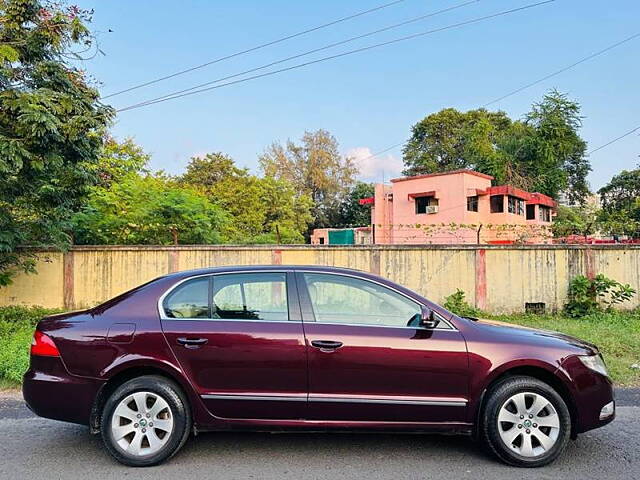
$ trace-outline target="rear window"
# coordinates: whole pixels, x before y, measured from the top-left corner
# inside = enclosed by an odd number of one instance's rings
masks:
[[[168,318],[210,318],[209,299],[209,277],[202,277],[184,282],[174,289],[166,298],[163,305],[165,314]]]
[[[191,279],[175,287],[164,299],[162,307],[167,318],[184,319],[256,320],[273,321],[289,321],[286,281],[286,273],[257,272],[255,273],[221,274]]]

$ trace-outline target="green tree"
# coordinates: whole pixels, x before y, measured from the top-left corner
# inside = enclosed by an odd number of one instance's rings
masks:
[[[630,235],[637,237],[640,230],[640,169],[624,170],[612,178],[610,182],[598,191],[601,198],[602,210],[600,217],[603,231],[611,235]]]
[[[586,144],[577,133],[581,126],[580,105],[559,92],[552,90],[526,114],[523,120],[511,121],[504,112],[489,112],[483,109],[462,112],[449,108],[428,116],[413,126],[412,134],[403,151],[406,175],[448,171],[463,168],[473,169],[494,176],[497,184],[507,183],[527,190],[540,192],[557,198],[563,191],[571,202],[581,203],[590,191],[586,179],[591,167],[585,156]]]
[[[303,235],[312,219],[310,212],[311,202],[308,196],[297,193],[291,184],[285,180],[267,177],[261,178],[250,174],[247,169],[238,168],[231,158],[221,153],[215,153],[200,157],[192,158],[185,173],[180,177],[179,182],[200,188],[213,202],[219,205],[230,214],[230,220],[223,231],[223,241],[231,243],[302,243],[304,239]]]
[[[374,197],[374,185],[370,183],[366,183],[358,181],[352,186],[341,205],[340,210],[339,219],[336,225],[343,226],[366,226],[371,224],[371,205],[360,205],[359,200],[365,198]]]
[[[313,228],[331,226],[339,216],[340,206],[349,189],[353,184],[356,171],[352,158],[340,156],[337,140],[327,131],[321,129],[314,132],[305,132],[299,145],[289,140],[284,147],[281,143],[274,143],[266,149],[259,159],[262,168],[266,176],[287,181],[299,192],[309,196],[314,203],[312,214],[314,218]]]
[[[91,166],[98,177],[98,186],[107,187],[113,183],[120,182],[131,173],[148,173],[147,166],[151,156],[135,143],[132,138],[127,138],[123,141],[119,142],[112,137],[108,136],[105,141],[98,159],[98,163]]]
[[[557,214],[552,225],[552,231],[555,237],[565,237],[573,235],[577,235],[587,237],[597,232],[599,228],[599,211],[591,205],[587,205],[571,207],[560,205],[558,207]]]
[[[162,174],[140,176],[136,174],[130,174],[121,181],[106,188],[99,187],[93,190],[81,212],[74,216],[76,240],[80,244],[206,244],[219,243],[221,239],[220,232],[226,227],[227,215],[222,208],[214,204],[200,191],[178,183]]]
[[[203,157],[193,157],[187,166],[186,171],[180,178],[182,182],[193,185],[198,185],[207,188],[213,187],[221,181],[231,178],[235,178],[248,176],[248,170],[237,167],[233,159],[227,155],[221,152],[207,154]]]
[[[580,105],[557,91],[552,89],[539,103],[534,104],[532,110],[525,116],[525,124],[534,128],[535,135],[530,140],[530,155],[520,161],[525,175],[533,179],[535,190],[556,198],[561,192],[565,192],[570,203],[582,203],[590,192],[586,178],[591,169],[589,161],[585,156],[586,143],[578,134],[582,121],[580,114]]]
[[[405,165],[404,175],[413,175],[447,171],[475,167],[474,162],[477,158],[470,159],[469,155],[478,155],[484,151],[485,154],[490,153],[483,145],[490,146],[491,151],[499,136],[511,125],[511,121],[504,112],[489,112],[484,109],[473,110],[466,112],[461,112],[453,108],[447,108],[426,117],[412,127],[411,136],[403,150],[403,157]],[[477,152],[470,147],[471,142],[479,147]]]
[[[608,212],[613,212],[622,210],[633,211],[637,206],[637,201],[640,197],[640,168],[633,170],[623,170],[612,178],[610,182],[599,190],[598,193],[600,195],[603,209]]]
[[[90,86],[84,73],[67,62],[74,48],[87,48],[93,40],[85,23],[91,20],[89,13],[74,7],[62,7],[52,2],[43,3],[37,0],[0,0],[0,286],[10,283],[12,275],[21,270],[34,271],[34,259],[17,247],[26,244],[64,248],[69,244],[70,219],[95,180],[94,169],[101,151],[105,129],[113,115],[113,110],[99,102],[99,93]]]

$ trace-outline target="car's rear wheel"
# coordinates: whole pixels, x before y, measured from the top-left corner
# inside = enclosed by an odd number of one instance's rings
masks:
[[[187,440],[191,426],[191,420],[187,402],[180,388],[174,383],[160,376],[143,376],[128,381],[117,388],[108,398],[104,407],[101,422],[101,431],[103,440],[107,449],[112,456],[122,463],[131,466],[150,466],[160,463],[175,454]]]
[[[509,378],[499,383],[489,391],[483,414],[482,433],[483,439],[493,453],[507,464],[523,467],[536,467],[548,464],[557,458],[566,446],[571,434],[571,418],[566,404],[560,395],[549,385],[532,377],[519,376]]]

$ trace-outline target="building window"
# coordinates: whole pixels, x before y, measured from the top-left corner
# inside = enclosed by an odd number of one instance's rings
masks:
[[[467,197],[467,211],[479,212],[478,211],[478,196],[471,196]]]
[[[535,220],[536,216],[535,215],[535,205],[527,205],[526,208],[526,219],[529,220]]]
[[[490,209],[491,213],[500,213],[504,212],[504,202],[503,195],[495,195],[490,197]]]
[[[551,222],[551,208],[544,206],[540,206],[540,220],[544,221],[545,222]]]
[[[438,200],[434,197],[415,197],[415,202],[416,214],[421,214],[432,213],[428,211],[428,207],[438,206]]]
[[[325,244],[325,239],[324,237],[320,237],[319,240],[319,244],[321,245]]]
[[[508,196],[508,212],[514,214],[520,215],[524,215],[524,200],[512,196]]]

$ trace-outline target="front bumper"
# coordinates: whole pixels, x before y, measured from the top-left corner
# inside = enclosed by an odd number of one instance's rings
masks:
[[[104,382],[93,379],[74,376],[68,373],[59,357],[32,356],[30,368],[23,377],[23,395],[27,405],[36,415],[47,418],[85,425],[89,425],[91,410],[98,391]]]
[[[570,377],[575,413],[575,433],[582,433],[603,426],[615,420],[615,401],[613,387],[610,378],[588,368],[575,356],[567,359],[563,365],[563,369]]]

